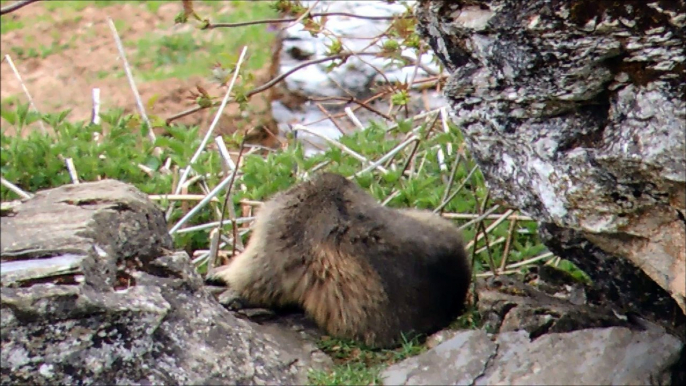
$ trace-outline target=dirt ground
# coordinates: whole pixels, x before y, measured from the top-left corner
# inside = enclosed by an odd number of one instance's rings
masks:
[[[13,106],[17,100],[26,104],[27,99],[18,80],[5,59],[6,54],[10,55],[38,109],[42,113],[57,112],[71,108],[70,121],[90,120],[92,106],[91,90],[96,87],[101,88],[101,112],[117,107],[133,113],[137,110],[132,90],[126,77],[107,18],[125,21],[126,27],[119,31],[130,63],[137,47],[126,47],[126,43],[138,40],[153,33],[172,34],[197,27],[190,25],[174,25],[174,18],[183,9],[180,1],[163,3],[154,13],[142,3],[113,4],[105,7],[89,6],[81,10],[48,10],[40,2],[29,5],[11,14],[2,16],[3,23],[7,19],[32,21],[30,25],[3,33],[1,37],[1,52],[3,59],[0,69],[0,96],[3,102],[3,108]],[[201,85],[212,95],[223,96],[226,90],[209,81],[206,77],[197,75],[182,78],[176,77],[161,80],[141,81],[136,73],[146,69],[132,68],[134,78],[144,104],[152,98],[157,98],[153,106],[147,106],[147,114],[165,118],[194,106],[193,101],[188,98],[197,85]],[[261,112],[257,121],[240,117],[236,106],[228,106],[224,117],[220,122],[219,133],[233,132],[236,127],[256,125],[265,122],[265,112],[269,112],[269,104],[264,95],[251,99],[251,109]],[[71,42],[68,47],[43,57],[17,58],[18,49],[27,46],[28,42],[33,46],[49,47],[56,44],[61,45]],[[203,129],[207,127],[213,118],[207,110],[177,121],[186,124],[201,124]],[[257,72],[257,78],[269,79],[268,66]],[[209,11],[206,4],[196,2],[196,12]],[[231,5],[227,2],[218,12],[232,12]],[[8,123],[2,120],[2,130],[7,129]]]

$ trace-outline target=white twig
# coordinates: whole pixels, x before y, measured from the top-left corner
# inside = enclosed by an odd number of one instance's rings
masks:
[[[17,10],[23,7],[39,0],[19,0],[21,1],[16,1],[16,2],[1,8],[0,11],[0,15],[3,15]]]
[[[345,113],[353,123],[354,125],[358,127],[358,129],[363,130],[365,129],[365,127],[361,122],[355,115],[354,113],[350,107],[345,107],[344,112],[345,110]]]
[[[434,211],[434,213],[438,213],[439,212],[453,200],[456,196],[462,189],[470,179],[473,174],[474,174],[478,167],[475,165],[471,170],[468,175],[464,178],[461,184],[457,187],[455,191],[451,193],[449,197],[444,200]]]
[[[40,114],[20,74],[14,64],[9,54],[6,54],[5,57],[6,60],[20,84],[29,102],[30,107],[37,113]],[[38,122],[41,129],[44,134],[47,134],[47,131],[41,119],[39,119]]]
[[[172,235],[177,232],[180,228],[182,226],[201,209],[225,187],[232,181],[232,175],[238,171],[234,170],[232,174],[228,176],[222,181],[210,192],[194,207],[182,218],[175,224],[169,232]]]
[[[181,194],[177,195],[171,194],[166,195],[149,195],[148,198],[153,201],[160,201],[164,200],[169,201],[199,201],[203,199],[206,195],[196,194]],[[220,202],[216,197],[212,199],[212,202]]]
[[[479,254],[485,251],[489,248],[502,243],[506,241],[506,239],[505,237],[501,237],[496,240],[490,243],[489,244],[489,245],[481,247],[480,249],[476,250],[475,254]]]
[[[471,220],[477,218],[485,219],[489,220],[498,219],[503,215],[500,214],[490,215],[483,217],[476,214],[449,213],[441,213],[441,215],[446,218],[451,219]],[[511,220],[522,221],[536,221],[528,216],[518,215],[509,216]]]
[[[439,109],[435,109],[433,110],[427,111],[414,116],[410,119],[413,123],[418,120],[424,118],[425,118],[431,115],[440,113]],[[398,128],[398,123],[394,123],[387,127],[386,132],[394,130]],[[416,129],[412,131],[415,132]]]
[[[396,190],[384,200],[381,204],[383,206],[385,206],[394,198],[401,194],[400,190]]]
[[[195,267],[203,264],[210,256],[210,250],[197,250],[194,251],[192,263]],[[220,251],[227,246],[232,244],[228,242],[221,242],[219,245],[219,249]],[[241,231],[237,234],[241,237],[251,231],[250,229],[246,229]]]
[[[92,110],[91,123],[98,125],[100,124],[101,120],[99,113],[100,111],[100,88],[93,88],[92,91],[92,103],[93,105]]]
[[[361,162],[367,164],[372,164],[370,160],[356,152],[339,142],[299,124],[293,124],[293,131],[302,131],[307,133],[321,138],[338,148],[350,155]],[[375,168],[387,175],[388,172],[389,171],[380,165]]]
[[[450,131],[448,123],[449,118],[446,105],[444,107],[440,109],[440,114],[443,130],[447,135]],[[452,155],[452,143],[448,143],[447,146],[447,150],[448,156]]]
[[[151,168],[145,165],[139,163],[137,166],[140,169],[150,177],[153,177],[154,173],[154,170]]]
[[[75,185],[80,183],[78,176],[78,174],[74,165],[73,160],[72,158],[66,158],[65,161],[66,166],[73,184],[75,184]]]
[[[500,224],[504,221],[511,215],[516,211],[513,210],[509,210],[502,214],[500,218],[496,220],[489,226],[485,229],[485,232],[481,233],[477,236],[475,240],[470,241],[466,246],[465,248],[467,249],[471,249],[474,244],[484,237],[484,234],[488,234],[489,233]]]
[[[354,174],[351,178],[356,177],[360,175],[378,167],[387,161],[392,158],[399,152],[410,144],[414,142],[419,141],[419,138],[412,134],[408,139],[398,145],[390,151],[385,155],[376,161],[365,168]]]
[[[214,268],[219,249],[219,243],[221,234],[220,229],[213,229],[210,233],[210,243],[209,258],[210,256],[207,272],[211,272]]]
[[[33,195],[29,193],[26,192],[20,188],[8,181],[3,177],[0,177],[0,183],[8,189],[10,190],[24,199],[28,199],[32,197],[33,197]]]
[[[177,234],[206,230],[206,229],[215,228],[219,226],[219,221],[209,222],[211,223],[202,224],[178,230]],[[256,217],[242,217],[234,219],[236,224],[241,224],[248,223],[254,220]],[[222,226],[232,224],[234,223],[233,219],[226,219],[222,222]]]
[[[506,266],[507,269],[511,269],[516,268],[537,262],[554,256],[555,255],[551,252],[547,252],[538,256],[515,263]]]
[[[499,205],[495,205],[482,214],[476,217],[470,221],[460,226],[459,229],[461,230],[465,229],[470,226],[481,221],[482,221],[488,217],[499,208]],[[500,218],[503,215],[498,215],[498,217],[496,220]]]
[[[233,76],[226,93],[218,110],[207,132],[200,145],[192,157],[188,164],[184,169],[178,184],[177,189],[174,193],[178,195],[183,184],[188,177],[192,166],[197,160],[202,152],[205,148],[209,139],[212,135],[215,128],[218,123],[222,113],[229,100],[234,84],[239,73],[240,68],[245,56],[247,50],[247,46],[244,46],[240,56],[236,65]]]
[[[133,77],[132,72],[125,54],[124,48],[114,23],[110,17],[108,17],[108,23],[112,33],[121,58],[123,62],[125,71],[131,88],[133,92],[141,118],[142,118],[148,127],[148,136],[153,143],[156,139],[154,132],[147,115],[138,90]]]
[[[222,158],[230,170],[231,171],[235,170],[236,166],[232,159],[231,160],[230,154],[226,146],[222,136],[215,137],[215,142],[218,148],[219,153]]]
[[[479,273],[475,275],[478,278],[484,278],[494,276],[496,275],[491,271],[488,271],[483,273]],[[510,271],[506,271],[498,272],[498,275],[506,275],[515,274],[519,272],[520,271],[514,270],[508,270]]]

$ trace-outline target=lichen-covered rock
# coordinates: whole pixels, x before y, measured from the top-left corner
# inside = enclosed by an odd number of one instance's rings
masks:
[[[470,149],[486,177],[493,195],[527,212],[541,222],[544,238],[556,254],[570,248],[569,258],[587,271],[595,281],[607,286],[621,305],[633,308],[628,299],[668,309],[659,288],[646,283],[639,268],[671,296],[684,313],[686,309],[686,136],[686,2],[682,0],[631,1],[587,0],[555,1],[539,0],[491,0],[423,1],[417,7],[420,31],[452,74],[445,91]],[[585,261],[583,250],[594,247],[594,258]],[[613,269],[617,257],[633,262]],[[574,247],[558,244],[561,237],[575,241]]]
[[[207,290],[185,252],[163,251],[171,243],[161,211],[134,187],[115,181],[102,181],[40,192],[2,217],[2,285],[0,289],[0,338],[2,342],[0,384],[5,385],[23,384],[42,385],[69,384],[304,384],[307,380],[307,369],[326,365],[328,358],[293,331],[255,324],[238,318],[222,307]]]

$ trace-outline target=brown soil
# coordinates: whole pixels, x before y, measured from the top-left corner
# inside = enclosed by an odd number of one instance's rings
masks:
[[[1,18],[19,20],[41,20],[23,28],[5,33],[0,38],[3,61],[0,68],[0,99],[16,96],[24,104],[27,100],[19,82],[4,58],[7,53],[11,56],[39,111],[47,113],[71,109],[70,121],[90,120],[92,104],[90,91],[97,86],[101,89],[101,112],[115,107],[122,108],[128,113],[137,112],[135,100],[127,79],[123,74],[123,63],[120,59],[107,19],[126,21],[125,27],[118,31],[130,62],[137,48],[126,47],[126,42],[136,41],[150,33],[170,34],[180,29],[195,28],[191,25],[174,25],[174,18],[182,9],[181,1],[162,4],[154,14],[143,4],[114,4],[105,8],[90,6],[80,11],[66,9],[51,13],[40,3],[32,4]],[[137,86],[144,104],[156,95],[157,99],[152,108],[146,106],[147,114],[165,118],[193,107],[195,103],[189,99],[190,93],[198,84],[207,90],[210,95],[222,97],[227,90],[200,76],[194,76],[183,79],[175,78],[144,82],[136,79]],[[271,118],[268,95],[257,95],[250,100],[250,108],[254,113],[246,118],[241,117],[236,105],[228,105],[217,129],[217,133],[228,134],[236,130],[265,126],[274,132],[276,126]],[[71,42],[70,47],[42,58],[18,58],[13,47],[48,46],[55,43],[64,44]],[[186,124],[201,124],[201,130],[206,130],[214,116],[206,110],[175,121]],[[269,68],[257,72],[256,85],[270,79]],[[196,1],[196,11],[201,12],[208,6]],[[11,133],[8,123],[2,120],[1,127]],[[228,4],[219,12],[232,12]],[[30,129],[38,129],[35,123]],[[137,69],[133,67],[134,79]]]

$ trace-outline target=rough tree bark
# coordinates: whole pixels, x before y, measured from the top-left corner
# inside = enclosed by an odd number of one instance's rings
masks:
[[[445,90],[468,145],[486,177],[493,195],[535,217],[540,222],[543,239],[552,251],[570,259],[590,274],[607,298],[631,310],[649,311],[666,320],[674,311],[679,318],[686,309],[684,280],[686,253],[686,51],[686,4],[685,0],[627,1],[592,0],[477,0],[423,1],[418,6],[419,29],[451,74]]]

